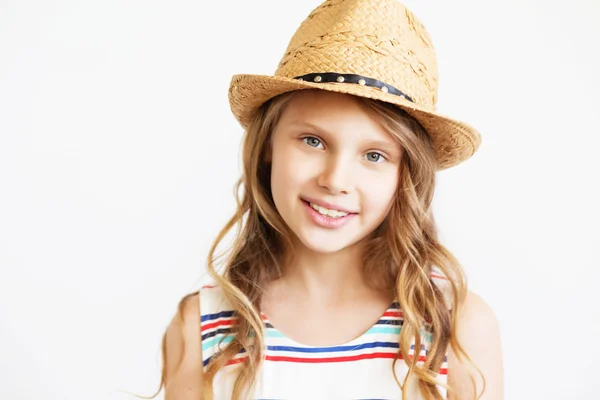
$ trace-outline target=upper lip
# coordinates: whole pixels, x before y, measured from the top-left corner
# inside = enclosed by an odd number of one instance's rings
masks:
[[[353,211],[338,205],[337,205],[323,201],[314,199],[313,198],[303,197],[302,199],[310,203],[312,203],[331,210],[336,210],[352,214],[356,214],[357,213]]]

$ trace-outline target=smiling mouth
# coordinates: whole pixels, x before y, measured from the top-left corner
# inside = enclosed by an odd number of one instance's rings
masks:
[[[308,205],[317,212],[322,215],[327,217],[334,218],[341,218],[354,213],[347,212],[333,209],[329,209],[321,206],[317,204],[302,199],[303,202]]]

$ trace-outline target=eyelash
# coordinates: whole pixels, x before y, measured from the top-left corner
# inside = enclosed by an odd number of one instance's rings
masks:
[[[306,141],[306,139],[316,139],[321,145],[322,143],[322,141],[318,138],[314,136],[307,136],[300,139],[309,146],[311,147],[315,147],[314,146],[310,146]],[[383,159],[387,161],[388,160],[386,156],[383,154],[379,152],[370,152],[366,154],[376,154]],[[379,161],[374,162],[377,163],[379,163]]]

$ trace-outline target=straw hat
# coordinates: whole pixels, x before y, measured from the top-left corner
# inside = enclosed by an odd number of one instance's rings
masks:
[[[428,32],[410,10],[396,0],[328,0],[313,10],[296,31],[273,76],[246,74],[239,74],[232,77],[228,93],[231,111],[242,126],[246,129],[259,107],[269,99],[288,91],[313,88],[350,94],[395,104],[416,119],[427,131],[433,140],[439,171],[458,164],[472,156],[481,144],[480,134],[464,122],[436,113],[438,89],[438,75],[435,51]]]

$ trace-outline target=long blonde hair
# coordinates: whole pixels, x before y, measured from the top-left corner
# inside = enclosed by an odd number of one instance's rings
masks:
[[[441,367],[449,345],[461,360],[474,364],[456,339],[458,312],[466,297],[467,289],[465,276],[457,260],[437,239],[436,227],[430,209],[435,187],[436,162],[430,137],[419,123],[406,112],[390,104],[357,96],[364,108],[401,144],[404,154],[400,164],[399,187],[388,216],[370,237],[363,258],[364,276],[369,277],[369,284],[394,292],[403,314],[403,323],[399,339],[399,354],[392,364],[393,370],[400,357],[410,369],[402,383],[393,373],[401,389],[414,373],[418,379],[419,390],[426,400],[443,399],[435,386],[439,384],[435,379]],[[281,276],[285,256],[291,249],[291,233],[276,209],[271,195],[269,154],[271,135],[283,111],[297,91],[292,91],[278,96],[263,104],[245,132],[242,152],[243,172],[235,187],[237,210],[218,235],[210,250],[207,261],[207,271],[221,287],[237,318],[234,340],[211,358],[204,371],[204,399],[213,399],[212,383],[217,372],[242,350],[249,356],[241,363],[233,389],[233,399],[241,399],[253,387],[258,369],[264,357],[265,334],[259,308],[263,288],[268,282]],[[431,281],[430,274],[435,266],[447,278],[451,305],[447,303],[444,293]],[[425,361],[418,365],[422,328],[432,333],[430,347]],[[235,226],[237,230],[232,246],[225,252],[216,255],[218,245]],[[163,338],[163,373],[157,395],[165,383],[165,334]],[[474,397],[476,393],[475,381],[471,375]],[[408,355],[414,342],[415,356]],[[407,400],[407,391],[403,391],[402,400]],[[181,300],[179,313],[183,303],[191,294]],[[454,391],[449,385],[443,384],[450,391]],[[219,262],[223,270],[217,271]]]

